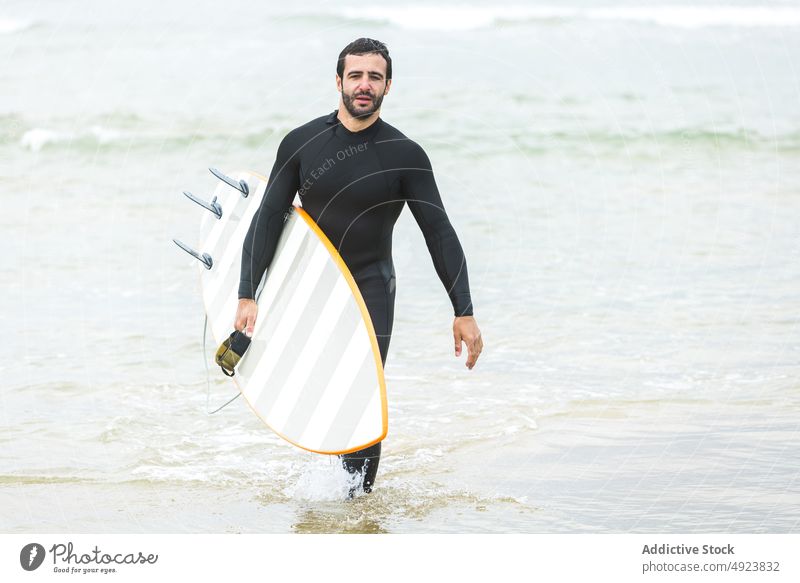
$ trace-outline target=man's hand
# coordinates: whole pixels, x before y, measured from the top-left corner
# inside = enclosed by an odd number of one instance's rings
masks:
[[[468,354],[466,365],[470,370],[474,367],[483,347],[483,343],[480,331],[475,320],[472,316],[455,317],[453,328],[453,332],[455,343],[455,356],[460,357],[462,349],[462,341],[467,344]]]
[[[239,302],[235,319],[234,326],[235,330],[244,331],[246,335],[250,337],[252,336],[258,310],[258,306],[254,299],[241,298]]]

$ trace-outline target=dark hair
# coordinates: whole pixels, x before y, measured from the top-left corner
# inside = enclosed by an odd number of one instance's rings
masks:
[[[368,38],[359,38],[346,46],[342,51],[339,56],[337,64],[337,73],[339,77],[343,77],[344,69],[344,64],[346,55],[380,54],[385,60],[387,64],[386,75],[387,80],[392,79],[392,61],[386,45],[379,41]]]

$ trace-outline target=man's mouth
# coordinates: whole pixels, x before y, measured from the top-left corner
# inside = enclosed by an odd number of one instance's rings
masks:
[[[370,103],[372,100],[371,96],[361,95],[360,96],[356,96],[355,100],[360,103],[363,104]]]

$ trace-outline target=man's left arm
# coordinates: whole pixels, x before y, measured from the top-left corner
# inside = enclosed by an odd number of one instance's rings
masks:
[[[409,207],[423,234],[437,273],[445,288],[453,306],[455,318],[453,326],[453,333],[455,344],[455,356],[461,356],[462,342],[467,345],[468,355],[466,366],[472,369],[483,347],[480,331],[474,318],[465,256],[457,235],[448,217],[435,181],[430,160],[424,151],[418,144],[411,142],[408,160],[403,172],[403,193]]]

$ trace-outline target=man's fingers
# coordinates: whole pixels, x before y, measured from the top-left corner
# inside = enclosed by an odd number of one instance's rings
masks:
[[[236,314],[234,325],[234,329],[243,332],[249,336],[252,336],[258,311],[256,304],[249,305],[245,302],[241,302]]]
[[[465,365],[470,369],[474,367],[483,348],[482,336],[479,330],[472,320],[462,321],[457,320],[454,324],[453,332],[455,343],[455,353],[456,357],[460,356],[462,351],[462,342],[467,345],[468,355]]]
[[[244,316],[237,314],[234,325],[234,329],[240,331],[244,330],[246,323],[246,319]]]
[[[253,333],[256,317],[254,313],[248,316],[245,330],[245,334],[250,337],[254,334]]]
[[[483,345],[482,340],[480,335],[472,341],[468,343],[468,357],[466,365],[469,369],[473,368],[482,350]]]
[[[468,346],[468,356],[467,360],[466,365],[469,369],[472,369],[477,359],[478,355],[476,348],[474,343],[470,343]]]

